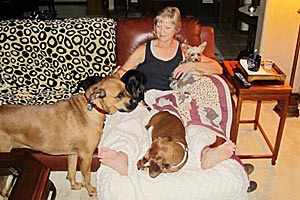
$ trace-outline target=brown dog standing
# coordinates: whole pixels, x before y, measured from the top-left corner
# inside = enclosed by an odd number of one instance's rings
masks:
[[[111,114],[120,111],[129,112],[136,108],[137,103],[125,89],[125,85],[117,76],[110,76],[105,78],[88,88],[85,94],[78,94],[73,96],[69,99],[50,105],[0,105],[0,152],[9,152],[11,149],[25,147],[41,151],[48,154],[55,155],[68,155],[68,176],[72,189],[80,189],[83,185],[87,190],[90,196],[96,195],[96,190],[90,183],[91,173],[90,175],[92,155],[98,144],[102,135],[103,127],[103,123],[105,119],[105,114]],[[78,156],[80,159],[80,164],[83,177],[82,185],[76,182],[75,177]]]
[[[147,151],[143,158],[138,161],[137,164],[138,169],[144,169],[147,162],[149,163],[149,173],[150,177],[155,178],[161,173],[167,173],[174,172],[180,170],[184,166],[187,161],[188,157],[188,152],[187,143],[185,139],[185,129],[180,119],[175,116],[167,111],[160,111],[153,116],[145,127],[147,130],[152,127],[152,142],[151,146]]]

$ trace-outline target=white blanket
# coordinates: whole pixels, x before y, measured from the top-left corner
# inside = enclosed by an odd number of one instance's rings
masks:
[[[144,106],[139,105],[132,113],[118,113],[107,117],[104,129],[104,133],[98,148],[104,147],[108,147],[117,151],[122,151],[128,154],[129,159],[128,164],[128,176],[122,176],[112,169],[103,165],[97,170],[97,182],[98,198],[102,200],[115,200],[119,199],[138,200],[180,200],[224,200],[239,200],[248,199],[247,190],[249,183],[248,177],[243,168],[235,159],[229,159],[221,162],[211,169],[203,170],[200,167],[200,151],[206,146],[214,142],[216,134],[221,134],[219,132],[210,127],[197,124],[193,124],[186,121],[186,132],[189,151],[189,157],[188,161],[180,171],[174,173],[162,174],[155,178],[151,178],[146,171],[141,171],[137,170],[136,163],[145,153],[150,146],[151,142],[151,137],[144,127],[150,118],[157,110],[148,111]],[[173,91],[162,92],[153,90],[146,93],[146,100],[149,105],[156,105],[156,108],[166,105],[166,101],[158,101],[159,97],[176,93]],[[223,129],[225,131],[224,135],[229,136],[228,122]],[[229,93],[228,89],[225,85],[225,93]],[[222,80],[215,80],[213,84],[217,81],[223,84]],[[231,109],[228,102],[224,103]],[[226,117],[231,116],[230,111]],[[221,123],[222,119],[216,119]],[[214,107],[215,111],[218,108]]]

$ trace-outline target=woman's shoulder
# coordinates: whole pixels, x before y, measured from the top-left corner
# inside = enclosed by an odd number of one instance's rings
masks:
[[[147,43],[147,42],[144,43],[139,45],[135,51],[144,51],[146,49]]]

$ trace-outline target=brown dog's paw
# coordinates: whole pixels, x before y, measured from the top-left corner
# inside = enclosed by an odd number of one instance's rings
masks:
[[[90,197],[95,196],[97,195],[97,191],[95,187],[91,186],[87,187],[86,188]]]
[[[141,159],[137,162],[136,166],[137,165],[138,170],[144,170],[148,167],[146,167],[144,162],[143,159]]]
[[[82,184],[77,182],[73,184],[72,183],[71,188],[73,190],[78,190],[82,188]]]
[[[137,169],[140,170],[144,170],[145,166],[144,167],[144,163],[141,158],[139,161],[138,159],[137,165]]]

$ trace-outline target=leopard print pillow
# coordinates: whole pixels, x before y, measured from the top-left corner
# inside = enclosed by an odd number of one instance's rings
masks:
[[[115,35],[116,23],[113,19],[105,18],[69,18],[71,19],[44,20],[6,20],[0,21],[0,104],[36,104],[53,103],[59,100],[68,98],[73,94],[77,87],[78,82],[90,75],[98,75],[102,77],[107,76],[116,65],[116,55],[115,53],[116,41]]]

